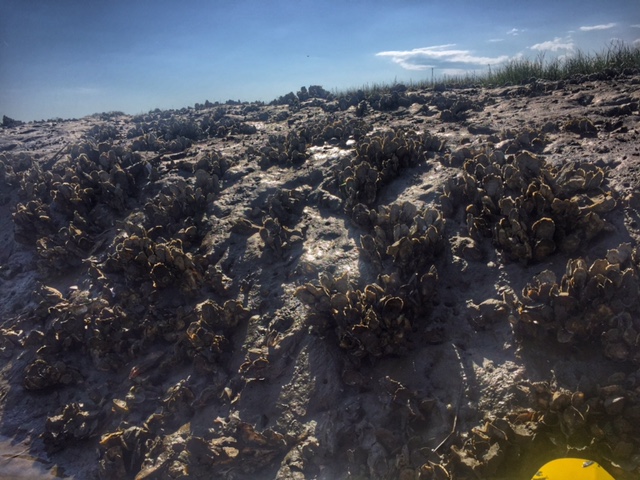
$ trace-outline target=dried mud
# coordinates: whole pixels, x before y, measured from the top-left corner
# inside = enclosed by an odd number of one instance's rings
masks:
[[[22,124],[0,129],[0,381],[0,477],[65,478],[391,479],[530,478],[544,461],[565,455],[596,459],[620,480],[640,475],[640,253],[637,249],[640,200],[640,76],[604,79],[585,78],[488,89],[395,89],[387,95],[337,99],[315,87],[271,104],[214,105],[143,115],[100,114],[76,120]]]

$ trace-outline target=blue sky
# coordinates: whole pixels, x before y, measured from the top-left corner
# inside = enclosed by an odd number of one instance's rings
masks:
[[[231,0],[114,0],[101,2],[84,0],[0,0],[0,114],[27,121],[59,117],[68,118],[116,110],[136,115],[157,108],[182,108],[206,101],[255,100],[268,101],[304,86],[321,85],[328,90],[358,87],[369,84],[429,80],[432,67],[436,76],[466,71],[481,72],[517,56],[534,57],[544,52],[545,57],[603,50],[613,39],[640,44],[640,4],[637,0],[581,1],[425,0],[314,0]]]

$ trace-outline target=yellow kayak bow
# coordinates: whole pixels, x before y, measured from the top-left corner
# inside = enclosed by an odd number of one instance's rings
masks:
[[[542,466],[532,478],[532,480],[616,480],[596,462],[584,459],[570,458],[563,458],[551,461]]]

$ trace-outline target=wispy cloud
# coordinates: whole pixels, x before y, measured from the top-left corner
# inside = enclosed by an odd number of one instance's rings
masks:
[[[444,45],[425,47],[402,51],[386,51],[377,53],[376,56],[386,57],[390,57],[393,62],[408,70],[423,70],[436,66],[432,63],[445,64],[484,65],[501,63],[509,59],[508,55],[503,55],[496,57],[475,56],[470,50],[454,49],[455,44]]]
[[[562,50],[573,51],[575,48],[575,44],[570,38],[564,39],[557,37],[553,40],[544,42],[533,45],[529,48],[533,50],[544,51],[557,51]]]
[[[633,27],[631,28],[640,28],[640,24],[633,24],[629,26]]]
[[[508,35],[512,35],[517,36],[520,32],[524,31],[516,28],[513,28],[505,33]]]
[[[488,42],[493,43],[501,42],[505,40],[501,38],[495,38],[493,39],[489,39]]]
[[[582,26],[578,29],[581,31],[606,30],[615,27],[617,23],[606,23],[608,24],[603,24],[588,26]]]

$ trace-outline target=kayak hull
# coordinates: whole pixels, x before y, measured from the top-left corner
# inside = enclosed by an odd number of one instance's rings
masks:
[[[534,480],[615,480],[604,468],[597,463],[586,459],[570,458],[563,458],[551,461],[542,466],[532,478]]]

